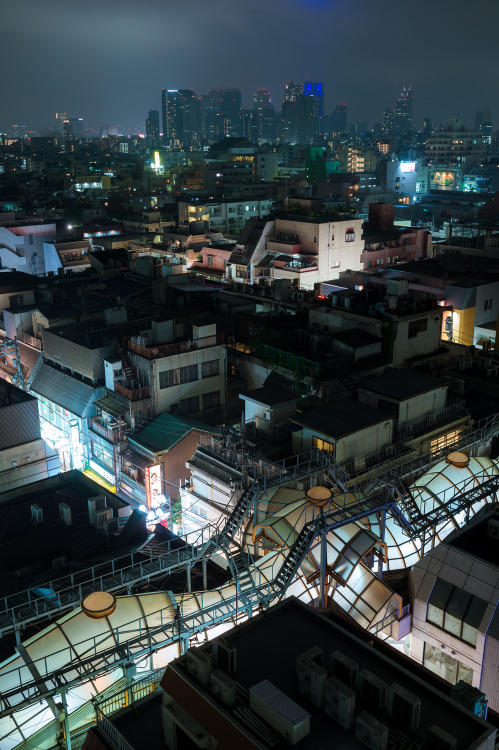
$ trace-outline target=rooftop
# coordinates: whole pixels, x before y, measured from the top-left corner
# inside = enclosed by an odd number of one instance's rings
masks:
[[[437,378],[406,368],[402,368],[361,382],[358,387],[377,394],[401,401],[426,392],[448,385],[448,381],[441,378]]]
[[[192,430],[195,429],[204,432],[213,433],[213,428],[203,423],[194,421],[187,418],[180,419],[167,412],[161,414],[149,425],[139,433],[135,435],[131,441],[155,453],[167,451],[175,445]]]
[[[427,682],[424,669],[416,669],[397,654],[379,646],[375,637],[369,642],[335,618],[328,618],[293,598],[287,600],[224,634],[224,638],[237,652],[236,670],[232,677],[240,687],[235,691],[239,697],[266,679],[286,697],[310,714],[310,730],[296,745],[303,750],[333,747],[339,750],[356,750],[366,746],[357,739],[355,722],[348,728],[344,728],[326,714],[324,706],[317,706],[300,692],[296,669],[297,658],[312,647],[317,647],[318,653],[315,659],[315,678],[322,667],[328,676],[335,672],[340,682],[348,682],[333,661],[333,654],[350,659],[361,674],[366,670],[389,689],[394,685],[400,686],[420,703],[419,720],[414,728],[396,712],[390,715],[386,706],[376,710],[368,695],[361,693],[359,681],[347,692],[354,697],[356,715],[364,711],[378,720],[387,731],[390,739],[389,748],[427,747],[430,728],[436,726],[456,739],[456,750],[466,750],[471,747],[485,747],[486,739],[495,736],[494,728],[457,704]],[[196,681],[187,668],[187,659],[185,655],[168,666],[161,686],[178,701],[191,717],[219,738],[222,748],[230,747],[222,731],[231,731],[227,719],[239,729],[238,740],[242,743],[252,740],[256,747],[267,747],[266,735],[242,720],[241,696],[234,709],[229,708]],[[213,647],[210,643],[198,649],[209,654]],[[270,710],[265,716],[267,725],[273,726]],[[288,746],[281,736],[278,746]]]
[[[499,535],[499,509],[492,513],[488,513],[473,520],[446,540],[446,543],[452,547],[458,549],[495,566],[499,571],[499,543],[498,536],[491,535],[489,525],[491,521],[496,523]]]
[[[344,400],[332,403],[324,403],[316,407],[293,416],[290,420],[294,423],[337,439],[380,422],[387,422],[392,418],[387,413],[352,399],[342,399]]]

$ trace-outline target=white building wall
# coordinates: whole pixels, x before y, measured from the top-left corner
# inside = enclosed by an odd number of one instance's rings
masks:
[[[343,463],[350,461],[360,456],[373,453],[391,444],[393,437],[393,420],[387,416],[386,422],[379,423],[340,438],[336,440],[316,430],[305,428],[300,432],[293,433],[293,447],[295,451],[300,442],[299,451],[311,450],[313,446],[312,438],[315,436],[335,445],[335,457],[338,462]]]
[[[189,352],[162,358],[153,361],[152,371],[155,409],[157,414],[171,410],[172,404],[177,404],[183,399],[198,396],[216,391],[220,391],[220,404],[225,404],[226,362],[226,350],[224,346],[216,346],[203,349],[194,349]],[[198,365],[198,379],[184,384],[179,383],[165,388],[159,388],[159,372],[177,369],[190,365]],[[218,360],[219,375],[202,378],[201,363]],[[202,398],[199,398],[199,409],[203,409]]]
[[[398,319],[396,334],[393,351],[393,362],[395,366],[401,365],[405,362],[417,356],[437,352],[440,346],[442,318],[442,311],[439,307],[434,310],[426,311]],[[418,333],[415,337],[409,338],[409,331],[410,323],[425,318],[427,321],[427,329]]]
[[[395,404],[393,405],[398,408],[398,413],[399,427],[407,423],[421,418],[427,415],[441,410],[446,407],[447,393],[447,386],[445,385],[430,391],[417,395],[411,398],[401,401],[374,393],[367,390],[359,390],[358,395],[358,401],[379,409],[379,400]]]

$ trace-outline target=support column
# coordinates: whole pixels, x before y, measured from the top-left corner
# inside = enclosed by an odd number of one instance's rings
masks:
[[[326,583],[326,574],[327,552],[327,532],[325,528],[321,533],[321,559],[320,582],[320,606],[326,609],[326,594],[327,590]]]
[[[191,569],[190,565],[187,565],[186,571],[187,579],[187,590],[190,594],[192,590],[191,583]]]
[[[63,722],[64,726],[65,742],[67,750],[71,750],[71,742],[69,720],[67,705],[66,694],[66,690],[61,688],[62,712]]]
[[[385,508],[381,513],[380,524],[380,536],[383,543],[385,540],[386,513]],[[383,570],[383,561],[382,557],[379,557],[378,562],[378,576],[380,580],[382,580]]]
[[[203,590],[207,590],[208,586],[207,585],[207,559],[203,557],[202,564],[202,580]]]

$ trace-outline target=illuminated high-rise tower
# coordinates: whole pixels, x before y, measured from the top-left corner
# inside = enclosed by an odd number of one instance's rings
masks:
[[[290,82],[285,85],[284,98],[284,102],[296,102],[296,97],[303,94],[303,87],[301,84],[297,84]]]
[[[412,128],[412,102],[413,96],[412,87],[410,84],[409,87],[403,87],[402,91],[397,101],[394,114],[394,120],[393,127],[395,134],[401,134],[410,132]]]
[[[312,82],[307,79],[304,84],[302,93],[306,96],[312,96],[318,99],[318,115],[321,119],[323,115],[323,83],[317,82]]]

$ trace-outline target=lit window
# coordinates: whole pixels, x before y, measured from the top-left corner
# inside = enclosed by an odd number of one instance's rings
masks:
[[[345,242],[353,242],[355,239],[355,232],[353,228],[350,228],[346,230],[345,237]]]
[[[313,447],[326,453],[334,454],[334,444],[317,437],[313,435],[312,442]]]

